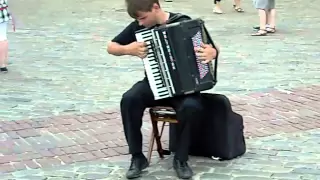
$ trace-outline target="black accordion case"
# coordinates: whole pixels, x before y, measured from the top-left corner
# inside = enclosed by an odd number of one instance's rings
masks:
[[[191,138],[191,143],[189,151],[189,155],[207,157],[214,157],[220,160],[230,160],[242,155],[246,152],[246,145],[245,141],[244,132],[243,117],[240,115],[232,111],[231,105],[229,100],[225,95],[216,94],[202,93],[203,104],[205,108],[205,112],[203,117],[195,122],[195,125],[193,126]],[[175,150],[176,138],[176,124],[170,124],[170,135],[169,150],[174,153]]]

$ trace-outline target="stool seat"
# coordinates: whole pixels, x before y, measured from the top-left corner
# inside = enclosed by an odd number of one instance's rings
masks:
[[[166,123],[178,123],[177,119],[176,118],[176,114],[175,110],[171,107],[163,106],[154,106],[156,107],[151,107],[149,110],[150,118],[151,116],[152,130],[151,137],[149,145],[148,158],[149,163],[151,160],[152,153],[154,144],[154,141],[156,141],[158,154],[159,154],[160,158],[164,158],[164,155],[169,155],[170,151],[162,149],[161,141],[160,140]],[[160,133],[159,134],[158,126],[158,122],[163,122]]]
[[[176,121],[176,114],[175,110],[171,107],[157,106],[155,107],[150,108],[149,113],[150,111],[150,115],[155,117],[156,119],[154,120],[161,121],[172,121],[172,120]]]
[[[164,113],[168,113],[166,112],[170,113],[174,113],[175,115],[175,111],[172,107],[164,106],[154,106],[156,107],[152,107],[149,109],[153,112]]]

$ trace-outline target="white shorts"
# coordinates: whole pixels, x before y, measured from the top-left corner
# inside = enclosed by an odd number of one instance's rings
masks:
[[[0,23],[0,41],[8,40],[7,39],[7,24],[9,23],[6,22],[2,22],[4,23]]]

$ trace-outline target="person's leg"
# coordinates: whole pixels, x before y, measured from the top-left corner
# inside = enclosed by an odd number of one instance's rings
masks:
[[[275,26],[276,22],[275,23],[276,19],[275,21],[276,17],[275,19],[276,15],[276,10],[275,9],[271,9],[268,14],[268,26],[269,24],[268,28],[273,28],[274,30]]]
[[[7,67],[8,63],[8,49],[7,32],[7,22],[4,22],[0,24],[0,72],[6,72],[8,71]]]
[[[142,152],[142,135],[141,131],[142,121],[143,114],[146,108],[150,106],[153,106],[155,102],[153,94],[148,83],[147,78],[137,83],[130,89],[125,93],[124,93],[120,103],[122,120],[125,135],[129,148],[129,152],[132,156],[131,164],[129,169],[126,175],[128,179],[136,178],[141,175],[141,171],[147,167],[148,163],[146,158]]]
[[[269,26],[268,28],[267,26],[267,32],[269,33],[273,33],[277,30],[275,29],[276,23],[276,15],[275,4],[275,0],[269,0],[269,4],[268,19],[267,18]]]
[[[214,0],[214,5],[213,12],[217,14],[222,14],[223,12],[221,9],[221,8],[220,4],[221,0]]]
[[[254,36],[263,36],[267,34],[266,29],[267,18],[267,14],[265,10],[263,9],[258,9],[259,17],[259,23],[260,29],[255,33],[251,35]]]
[[[173,166],[179,178],[183,178],[184,179],[192,177],[193,173],[187,162],[188,158],[191,135],[191,130],[194,121],[201,118],[203,107],[201,103],[201,99],[199,94],[190,95],[176,98],[171,101],[173,108],[176,110],[178,123],[176,127],[177,129],[177,135],[176,139],[177,145],[175,154],[173,162]]]
[[[241,1],[239,0],[234,0],[234,5],[233,6],[235,10],[235,11],[240,12],[244,12],[244,11],[241,7]]]

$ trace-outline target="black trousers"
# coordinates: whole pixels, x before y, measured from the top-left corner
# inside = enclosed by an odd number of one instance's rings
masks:
[[[156,101],[150,88],[147,78],[145,78],[141,81],[140,81],[133,85],[131,89],[124,93],[121,102],[121,112],[125,136],[129,147],[129,153],[134,155],[135,154],[142,153],[142,135],[141,131],[142,121],[143,114],[146,108],[154,106],[169,106],[175,109],[179,123],[177,125],[177,136],[176,138],[178,143],[177,146],[175,157],[176,158],[182,161],[188,161],[188,151],[190,144],[190,139],[191,133],[192,123],[200,117],[203,107],[201,101],[200,94],[195,94],[165,99]]]

